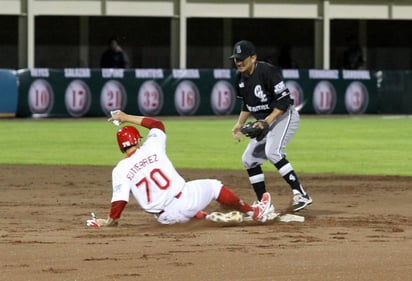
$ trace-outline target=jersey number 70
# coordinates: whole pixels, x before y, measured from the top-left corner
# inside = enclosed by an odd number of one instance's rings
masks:
[[[156,168],[150,172],[150,180],[146,177],[142,178],[139,182],[136,183],[136,187],[138,188],[142,185],[144,185],[146,192],[147,202],[150,203],[151,201],[150,186],[154,184],[157,187],[162,190],[166,190],[170,185],[170,180],[160,169]]]

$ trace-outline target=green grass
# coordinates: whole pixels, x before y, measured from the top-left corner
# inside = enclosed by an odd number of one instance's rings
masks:
[[[412,118],[406,117],[358,116],[334,117],[330,116],[322,118],[304,115],[298,132],[287,148],[287,157],[299,173],[359,174],[370,175],[405,175],[412,176]],[[91,120],[78,119],[68,120],[0,120],[0,164],[36,164],[59,165],[95,165],[114,166],[122,157],[115,139],[115,133],[117,128],[103,119]],[[207,119],[181,118],[164,118],[168,136],[168,153],[177,168],[220,169],[242,169],[241,156],[247,144],[247,138],[239,143],[233,140],[230,131],[237,117],[231,118],[213,118]],[[264,169],[274,169],[270,164],[266,163]],[[147,129],[141,129],[143,136],[147,134]]]
[[[328,173],[353,174],[398,175],[412,175],[412,143],[410,139],[412,135],[412,118],[405,117],[401,118],[375,117],[348,117],[344,118],[303,119],[300,130],[288,148],[290,152],[290,158],[296,169],[314,173],[320,173],[324,171]]]

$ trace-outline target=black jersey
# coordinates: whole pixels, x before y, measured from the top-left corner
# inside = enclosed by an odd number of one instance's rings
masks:
[[[284,82],[281,72],[272,65],[268,63],[257,60],[254,71],[251,76],[241,73],[237,74],[236,89],[237,87],[237,96],[242,99],[242,111],[247,111],[251,113],[253,117],[258,120],[263,119],[270,114],[275,107],[286,112],[289,106],[293,104],[293,99],[291,99],[289,91]]]

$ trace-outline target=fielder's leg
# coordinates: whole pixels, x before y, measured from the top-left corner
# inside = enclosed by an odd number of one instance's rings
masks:
[[[244,167],[248,174],[249,180],[255,192],[258,201],[261,201],[263,195],[266,191],[264,174],[261,167],[262,163],[267,160],[265,152],[265,142],[258,142],[254,139],[251,139],[249,143],[242,156],[242,160]]]
[[[278,169],[279,173],[288,184],[291,188],[293,193],[293,211],[297,212],[298,211],[304,208],[312,203],[312,199],[305,191],[300,183],[298,178],[292,166],[286,158],[282,158],[279,162],[275,163],[276,168]]]
[[[261,166],[257,166],[257,167],[249,169],[247,169],[248,177],[249,175],[249,180],[256,194],[257,200],[261,201],[262,196],[266,191],[264,174],[261,168]]]
[[[286,158],[285,149],[297,131],[300,123],[300,117],[298,112],[292,107],[276,121],[276,122],[269,134],[266,147],[266,154],[270,162],[275,165],[279,173],[288,184],[293,192],[293,210],[298,211],[304,208],[308,205],[312,203],[312,200],[304,190],[292,166]]]

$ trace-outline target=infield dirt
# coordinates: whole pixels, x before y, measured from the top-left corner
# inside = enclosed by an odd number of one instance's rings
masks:
[[[412,280],[412,177],[378,176],[301,175],[301,181],[314,200],[312,205],[298,214],[305,217],[305,222],[282,223],[278,221],[262,224],[253,222],[236,225],[224,225],[196,219],[187,224],[167,226],[159,225],[152,216],[142,212],[132,197],[123,215],[118,228],[86,228],[86,221],[93,210],[99,217],[106,217],[110,206],[111,192],[111,167],[0,165],[0,211],[2,215],[2,226],[0,230],[0,280],[173,280],[340,280]],[[180,170],[185,179],[216,178],[221,180],[247,201],[252,202],[255,198],[244,171]],[[266,172],[268,189],[278,211],[286,211],[290,203],[290,190],[276,172]],[[209,211],[225,211],[216,203],[211,203]]]

